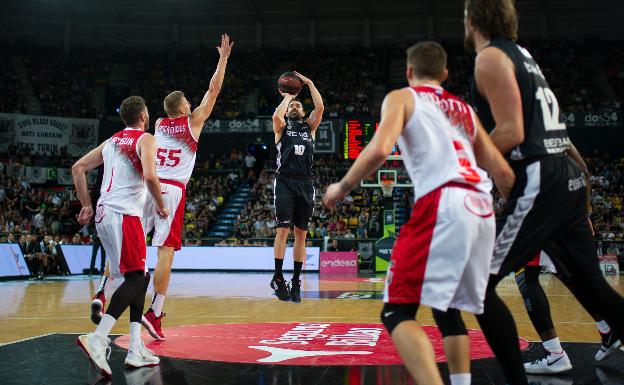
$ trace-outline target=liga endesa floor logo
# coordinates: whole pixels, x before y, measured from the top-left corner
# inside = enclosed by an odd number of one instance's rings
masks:
[[[167,337],[166,341],[153,341],[146,346],[153,350],[157,355],[176,358],[224,362],[278,365],[394,365],[401,364],[401,360],[388,334],[381,324],[355,323],[250,323],[248,324],[214,324],[169,328],[164,331]],[[470,330],[471,358],[476,359],[494,357],[482,333]],[[432,340],[438,361],[443,363],[444,359],[442,338],[436,327],[425,326],[424,330]],[[121,347],[128,348],[129,336],[119,337],[115,342]],[[529,345],[525,340],[520,340],[523,349]],[[150,341],[149,336],[145,335],[143,341]]]

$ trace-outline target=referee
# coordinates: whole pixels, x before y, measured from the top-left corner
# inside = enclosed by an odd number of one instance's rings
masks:
[[[295,73],[310,90],[314,105],[314,109],[306,120],[302,104],[295,96],[280,92],[284,98],[273,115],[273,127],[277,152],[277,166],[274,184],[274,202],[276,213],[276,236],[274,244],[275,272],[270,284],[279,300],[286,301],[301,302],[299,277],[306,255],[305,243],[308,224],[313,211],[315,194],[312,169],[315,133],[321,121],[324,108],[321,95],[311,80],[295,71]],[[282,269],[288,234],[292,226],[294,226],[295,241],[294,248],[294,274],[289,286],[282,275]]]

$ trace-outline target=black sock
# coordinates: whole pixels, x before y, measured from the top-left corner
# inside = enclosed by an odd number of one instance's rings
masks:
[[[294,261],[294,268],[293,281],[299,281],[299,279],[303,264],[303,262]]]
[[[282,273],[283,259],[275,258],[275,270],[274,277],[282,277],[283,275]]]

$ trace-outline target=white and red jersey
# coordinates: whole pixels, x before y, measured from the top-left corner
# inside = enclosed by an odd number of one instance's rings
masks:
[[[156,165],[156,172],[159,178],[179,182],[186,185],[190,178],[194,167],[198,142],[191,131],[189,115],[176,118],[165,118],[159,119],[156,123],[155,132],[155,136],[157,144]]]
[[[414,98],[414,112],[408,120],[398,141],[406,169],[414,185],[414,197],[415,201],[441,186],[453,182],[470,185],[485,193],[491,192],[492,184],[485,171],[477,167],[473,146],[476,135],[476,128],[474,122],[474,113],[468,104],[438,86],[421,86],[409,88]]]
[[[122,214],[141,217],[146,197],[146,190],[143,178],[143,171],[140,157],[139,144],[142,136],[146,134],[143,130],[128,127],[109,138],[103,148],[104,173],[98,206],[105,206],[112,211]]]

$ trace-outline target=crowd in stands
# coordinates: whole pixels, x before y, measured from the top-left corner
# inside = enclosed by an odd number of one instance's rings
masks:
[[[612,247],[616,245],[613,241],[624,241],[624,159],[613,159],[607,154],[597,154],[586,160],[591,174],[591,185],[592,189],[591,200],[591,205],[592,209],[590,217],[593,223],[596,238],[603,240],[605,248]],[[619,250],[616,254],[624,253],[624,250]]]
[[[281,71],[295,69],[314,80],[324,97],[326,117],[378,116],[382,97],[389,89],[404,84],[390,84],[403,76],[403,70],[397,73],[396,63],[404,60],[404,47],[381,46],[366,48],[351,46],[315,46],[304,48],[253,48],[237,47],[230,58],[222,92],[214,108],[213,118],[243,118],[260,115],[271,115],[279,100],[275,82]],[[126,91],[144,96],[154,117],[164,115],[162,101],[169,92],[179,89],[185,92],[193,107],[198,105],[207,89],[218,58],[217,52],[211,44],[191,49],[128,49],[104,48],[100,49],[72,48],[71,55],[66,57],[60,49],[12,44],[4,52],[22,59],[44,114],[71,117],[102,117],[95,109],[94,93],[98,85],[106,87],[113,67],[126,74],[117,83],[126,81]],[[525,45],[540,65],[564,112],[620,108],[624,88],[621,67],[622,43],[605,42],[597,43],[556,40],[531,40],[520,44]],[[473,54],[467,52],[459,40],[443,42],[449,54],[449,78],[445,85],[448,90],[468,99],[474,58]],[[22,110],[24,106],[19,96],[19,82],[9,64],[1,69],[0,111]],[[309,92],[305,88],[300,95],[308,111],[312,106]],[[611,83],[616,96],[603,91],[606,84]],[[109,108],[105,115],[115,115],[116,111]],[[600,83],[599,77],[604,77],[605,84]]]
[[[11,63],[6,63],[0,66],[0,112],[12,113],[17,112],[26,113],[26,104],[19,91],[21,88],[20,80],[10,64]],[[0,47],[0,56],[8,59],[9,55],[5,47]]]

